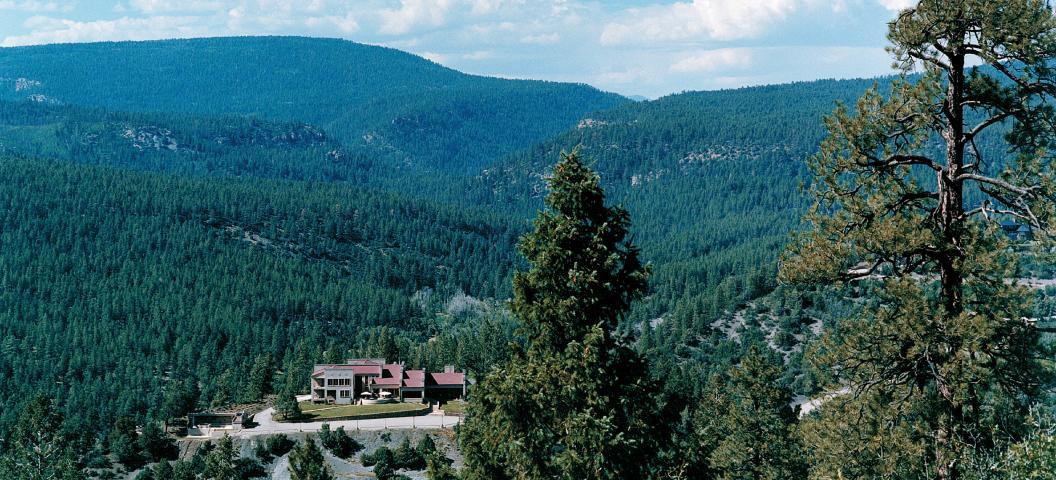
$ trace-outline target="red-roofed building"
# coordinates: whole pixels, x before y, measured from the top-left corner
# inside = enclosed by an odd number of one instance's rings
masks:
[[[416,399],[422,401],[428,399],[444,401],[465,396],[467,383],[464,373],[456,372],[452,366],[446,366],[444,372],[427,373],[423,370],[405,370],[403,363],[386,363],[384,359],[351,359],[342,364],[316,364],[310,379],[311,398],[313,402],[322,402],[342,404],[356,403],[362,398],[381,395],[401,399]]]

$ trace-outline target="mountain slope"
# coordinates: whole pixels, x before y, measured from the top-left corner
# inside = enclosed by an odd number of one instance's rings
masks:
[[[352,349],[362,355],[379,332],[398,331],[419,346],[436,333],[431,315],[415,298],[420,292],[459,291],[478,297],[508,297],[510,272],[517,261],[512,249],[519,230],[496,218],[340,184],[192,177],[5,157],[0,157],[0,360],[0,405],[0,431],[7,429],[21,411],[17,406],[39,391],[57,395],[70,420],[90,432],[104,430],[120,414],[163,416],[165,390],[176,381],[197,383],[201,391],[200,407],[239,401],[255,358],[267,354],[286,370],[294,360],[317,361],[326,351],[340,359]]]
[[[0,98],[98,107],[116,111],[251,115],[267,119],[310,123],[339,137],[347,144],[399,162],[442,171],[473,172],[495,158],[538,142],[575,124],[584,114],[631,101],[584,85],[491,78],[463,74],[401,51],[340,40],[293,37],[239,37],[179,40],[50,45],[0,49]]]
[[[806,178],[806,160],[815,150],[825,131],[821,120],[839,102],[852,103],[874,80],[811,82],[710,92],[691,92],[625,105],[591,115],[563,134],[510,156],[486,170],[477,179],[477,196],[466,203],[531,212],[539,207],[549,169],[561,151],[576,148],[594,164],[611,199],[630,210],[636,242],[642,247],[643,257],[654,265],[653,294],[637,305],[626,327],[656,326],[651,341],[664,355],[695,356],[704,363],[710,361],[698,346],[711,334],[713,322],[746,302],[774,289],[775,260],[807,205],[799,186]]]

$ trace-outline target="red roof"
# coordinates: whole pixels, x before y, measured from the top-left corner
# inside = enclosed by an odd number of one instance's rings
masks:
[[[405,374],[404,382],[403,386],[410,388],[423,388],[425,384],[425,374],[424,370],[407,370]]]
[[[326,370],[352,370],[355,375],[382,375],[382,366],[375,364],[357,364],[353,365],[343,364],[328,364],[326,365],[315,365],[316,370],[312,374],[313,377],[323,374]]]
[[[430,385],[443,386],[463,386],[465,383],[465,373],[453,372],[455,373],[430,373],[428,376]]]
[[[377,385],[391,385],[398,386],[402,385],[403,377],[403,366],[399,364],[385,364],[380,377],[375,377],[371,379],[371,383]]]
[[[346,364],[351,365],[377,365],[379,366],[385,364],[384,360],[380,359],[364,359],[351,359],[347,360]]]

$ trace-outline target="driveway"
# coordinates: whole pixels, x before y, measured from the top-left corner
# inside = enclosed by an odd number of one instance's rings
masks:
[[[268,408],[255,415],[253,420],[256,425],[251,428],[245,428],[237,432],[232,433],[232,437],[243,438],[281,433],[316,432],[327,422],[332,430],[342,426],[346,431],[367,430],[408,429],[436,429],[453,427],[461,422],[461,417],[436,414],[430,414],[421,416],[360,420],[347,420],[294,423],[278,422],[273,418],[274,408]]]

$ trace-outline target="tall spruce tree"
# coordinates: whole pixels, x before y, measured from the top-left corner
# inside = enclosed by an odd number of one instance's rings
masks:
[[[215,448],[206,455],[205,462],[205,477],[211,480],[239,480],[239,454],[234,445],[233,441],[229,436],[225,435],[218,442]]]
[[[637,248],[625,241],[629,222],[628,213],[619,207],[607,207],[598,176],[573,153],[564,155],[554,169],[545,209],[534,222],[534,230],[523,237],[519,246],[531,269],[515,274],[512,311],[521,321],[527,349],[516,348],[511,361],[475,387],[459,437],[466,464],[466,479],[532,479],[555,478],[600,479],[643,478],[647,475],[666,436],[656,400],[657,385],[649,379],[647,364],[613,332],[632,302],[645,293],[648,269],[640,263]]]
[[[272,385],[274,370],[274,363],[270,353],[266,353],[258,356],[255,360],[248,379],[248,384],[244,391],[244,400],[251,402],[260,401],[263,397],[272,393]]]
[[[817,202],[805,218],[813,228],[796,239],[782,265],[784,280],[832,282],[866,278],[881,284],[863,312],[842,322],[822,341],[811,358],[827,373],[834,394],[804,426],[804,435],[815,458],[814,476],[825,478],[958,478],[969,455],[977,455],[1021,434],[1025,408],[1051,378],[1040,360],[1039,328],[1031,322],[1030,294],[1015,282],[1016,258],[998,222],[1010,219],[1031,227],[1040,245],[1049,245],[1056,187],[1051,158],[1056,116],[1050,103],[1056,90],[1056,76],[1050,66],[1056,54],[1056,23],[1046,2],[1040,0],[925,0],[899,14],[889,27],[890,49],[903,76],[889,88],[873,88],[863,95],[853,110],[840,106],[826,121],[829,133],[811,164],[815,177],[811,191]],[[986,152],[977,147],[981,137],[1005,133],[1008,152]]]
[[[288,471],[289,470],[291,480],[333,480],[334,478],[329,466],[325,461],[324,457],[320,448],[312,438],[308,437],[298,446],[293,449],[290,454]]]
[[[699,444],[698,448],[707,458],[707,475],[722,479],[784,479],[803,478],[806,471],[803,452],[794,431],[796,412],[788,403],[793,393],[780,385],[782,365],[768,356],[757,347],[752,346],[744,358],[724,376],[715,376],[709,384],[701,406],[697,410],[694,417],[695,433]]]
[[[38,395],[28,403],[10,437],[8,448],[0,458],[0,478],[14,480],[76,480],[84,477],[77,461],[77,455],[73,448],[74,443],[63,433],[63,416],[54,409],[49,398],[43,395]]]

